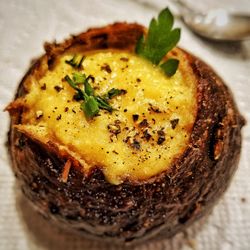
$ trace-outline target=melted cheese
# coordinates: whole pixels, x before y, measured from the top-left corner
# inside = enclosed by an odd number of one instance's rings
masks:
[[[22,118],[22,125],[18,125],[21,131],[28,133],[36,139],[46,143],[51,140],[61,149],[66,151],[82,164],[84,173],[88,174],[93,167],[100,167],[103,171],[106,178],[111,184],[118,184],[127,179],[134,181],[146,180],[168,169],[175,158],[182,154],[188,144],[190,135],[195,118],[197,105],[196,100],[196,81],[188,64],[183,54],[179,68],[175,75],[170,78],[166,77],[159,67],[155,67],[149,62],[133,54],[126,52],[106,50],[108,51],[98,51],[87,54],[80,72],[94,76],[95,80],[92,85],[95,89],[96,94],[102,95],[112,88],[124,89],[128,93],[112,98],[110,104],[116,110],[111,113],[101,110],[98,116],[91,120],[87,120],[83,112],[80,108],[80,102],[73,99],[75,92],[63,79],[66,74],[70,76],[77,70],[64,62],[70,60],[74,54],[67,54],[60,57],[59,61],[53,70],[48,70],[41,79],[32,81],[29,85],[29,92],[25,97],[25,104],[28,108]],[[111,70],[107,70],[107,65]]]

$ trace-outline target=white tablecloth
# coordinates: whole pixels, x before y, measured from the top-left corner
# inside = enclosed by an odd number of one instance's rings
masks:
[[[20,194],[9,164],[5,144],[9,121],[8,114],[1,111],[12,98],[18,83],[28,68],[31,60],[43,53],[43,42],[55,40],[61,41],[72,33],[76,34],[90,27],[100,26],[117,21],[137,22],[148,26],[150,19],[158,13],[161,8],[167,5],[167,1],[148,1],[140,0],[136,1],[108,0],[104,1],[92,0],[59,0],[44,1],[32,0],[9,0],[0,2],[0,117],[0,250],[37,250],[47,249],[58,250],[99,249],[94,242],[88,242],[78,237],[49,226],[44,219],[36,215],[27,202]],[[174,239],[135,247],[138,250],[156,250],[160,249],[185,250],[189,249],[204,250],[250,250],[250,170],[249,166],[250,158],[250,128],[248,124],[243,131],[243,148],[239,168],[228,191],[215,208],[205,223],[198,222],[184,233],[180,233]],[[231,88],[239,107],[249,124],[250,120],[250,41],[239,44],[212,43],[197,37],[185,27],[181,21],[177,19],[177,25],[182,27],[182,38],[179,45],[200,57],[212,66]],[[240,5],[241,9],[250,12],[250,0],[243,0],[245,5]],[[115,246],[108,249],[117,249]]]

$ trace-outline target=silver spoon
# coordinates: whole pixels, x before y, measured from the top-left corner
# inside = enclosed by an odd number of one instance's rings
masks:
[[[212,40],[229,41],[240,41],[250,39],[250,15],[241,14],[232,14],[227,11],[223,9],[218,9],[210,10],[206,13],[201,13],[196,11],[192,9],[185,3],[181,0],[173,0],[178,6],[182,17],[187,26],[194,32],[201,36]]]

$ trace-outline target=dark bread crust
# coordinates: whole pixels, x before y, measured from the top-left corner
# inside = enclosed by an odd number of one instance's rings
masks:
[[[86,177],[76,168],[71,168],[67,183],[63,183],[60,179],[63,168],[67,159],[60,157],[54,150],[44,146],[27,137],[16,130],[13,125],[19,123],[22,110],[9,110],[11,114],[11,125],[9,135],[9,149],[13,164],[13,169],[21,185],[23,191],[41,213],[58,224],[80,232],[85,236],[120,244],[128,244],[146,240],[158,235],[158,237],[169,237],[209,212],[228,186],[238,163],[241,145],[241,128],[244,124],[244,120],[237,110],[231,94],[220,78],[216,75],[212,69],[199,59],[190,54],[185,52],[198,81],[197,98],[198,110],[189,145],[183,155],[176,160],[171,169],[141,183],[134,183],[127,181],[119,185],[112,185],[106,181],[100,169],[94,169],[90,176]],[[133,50],[136,42],[145,30],[142,26],[135,24],[119,23],[102,28],[93,29],[72,38],[61,44],[45,45],[46,54],[37,61],[20,84],[15,98],[25,94],[24,81],[29,75],[41,70],[41,64],[44,59],[51,68],[57,56],[67,50],[80,46],[83,51],[95,49],[115,48]]]

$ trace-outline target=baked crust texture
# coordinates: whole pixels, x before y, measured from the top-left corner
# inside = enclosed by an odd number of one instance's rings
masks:
[[[11,115],[11,124],[9,134],[9,150],[13,165],[13,169],[23,191],[38,211],[58,225],[77,231],[86,237],[119,244],[130,244],[157,237],[169,237],[209,212],[227,188],[236,169],[239,160],[241,144],[241,128],[244,124],[244,120],[238,111],[231,94],[227,87],[214,71],[202,61],[184,50],[197,79],[197,95],[198,111],[188,147],[182,155],[178,158],[168,170],[154,177],[139,183],[133,183],[128,180],[118,185],[112,185],[106,181],[101,169],[95,168],[88,177],[84,176],[75,163],[75,168],[71,166],[67,182],[61,182],[61,174],[69,156],[58,153],[56,148],[50,145],[42,145],[38,142],[17,131],[13,125],[19,124],[23,108],[9,105],[7,109]],[[145,32],[145,28],[137,24],[117,23],[101,28],[91,29],[86,32],[71,38],[60,44],[45,44],[46,54],[37,60],[20,83],[15,99],[27,93],[22,83],[32,74],[42,74],[43,70],[51,69],[56,60],[57,56],[67,50],[79,48],[83,51],[112,48],[132,51],[138,38]]]

